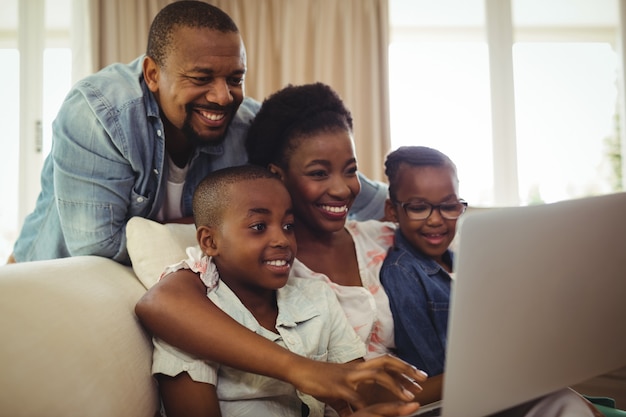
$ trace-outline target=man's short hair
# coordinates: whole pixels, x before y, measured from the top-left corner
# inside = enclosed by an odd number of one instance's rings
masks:
[[[150,28],[146,55],[150,57],[160,66],[164,66],[171,47],[173,42],[175,32],[179,27],[202,28],[206,28],[216,30],[222,32],[239,32],[238,28],[230,16],[220,9],[203,1],[184,0],[174,2],[166,6],[157,14],[152,23]]]

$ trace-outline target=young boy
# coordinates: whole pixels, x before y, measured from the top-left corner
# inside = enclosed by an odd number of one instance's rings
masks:
[[[316,360],[343,363],[359,359],[365,355],[365,346],[349,324],[342,309],[330,287],[321,281],[289,277],[296,253],[291,199],[283,183],[267,169],[256,166],[242,166],[215,171],[200,183],[194,195],[193,210],[199,248],[188,248],[189,259],[167,268],[164,274],[195,274],[207,288],[207,297],[233,318],[255,332],[300,355]],[[324,404],[311,397],[297,392],[292,385],[272,378],[246,372],[198,359],[155,338],[152,372],[158,380],[163,406],[168,417],[205,415],[216,416],[324,416]]]

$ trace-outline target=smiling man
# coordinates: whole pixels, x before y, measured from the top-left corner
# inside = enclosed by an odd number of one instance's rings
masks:
[[[53,124],[52,149],[44,164],[41,176],[41,191],[34,211],[27,217],[9,263],[84,255],[97,255],[129,264],[126,242],[126,224],[131,217],[138,216],[165,222],[190,222],[192,194],[198,183],[209,173],[220,168],[245,164],[248,160],[244,144],[249,126],[261,104],[245,95],[246,52],[239,30],[230,17],[218,8],[199,1],[178,1],[168,5],[158,13],[151,25],[146,53],[129,64],[113,64],[77,83],[68,94]],[[387,189],[362,177],[364,189],[354,208],[381,218]]]

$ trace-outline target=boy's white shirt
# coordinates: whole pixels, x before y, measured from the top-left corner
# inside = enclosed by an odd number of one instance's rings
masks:
[[[168,267],[163,275],[182,268],[190,269],[198,273],[207,288],[207,297],[239,323],[295,353],[317,360],[342,363],[363,357],[365,353],[365,346],[348,322],[332,290],[324,282],[291,276],[285,286],[277,291],[277,299],[279,310],[276,327],[280,335],[263,328],[245,307],[227,285],[220,281],[214,263],[209,261],[196,246],[187,249],[188,259]],[[324,405],[312,397],[296,391],[292,385],[275,379],[245,372],[196,358],[154,337],[154,349],[152,372],[173,376],[186,371],[194,381],[215,384],[223,415],[256,416],[288,416],[300,411],[300,400],[309,407],[311,416],[324,416]],[[326,415],[334,414],[330,409]]]

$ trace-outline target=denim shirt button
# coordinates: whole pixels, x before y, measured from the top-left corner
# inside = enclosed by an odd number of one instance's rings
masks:
[[[137,200],[138,203],[142,203],[144,200],[144,198],[142,197],[138,197]]]
[[[158,169],[155,169],[153,170],[154,174],[158,176],[159,174],[159,173]]]
[[[159,129],[158,128],[156,132],[157,136],[161,137],[162,133],[163,132]]]

